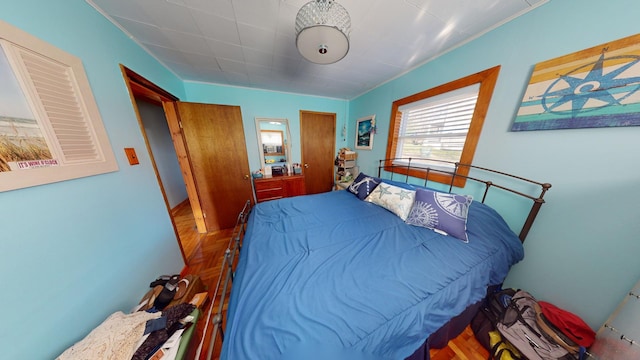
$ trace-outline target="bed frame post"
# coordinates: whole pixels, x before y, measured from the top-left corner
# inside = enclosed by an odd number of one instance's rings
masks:
[[[524,242],[537,215],[541,207],[545,202],[543,198],[547,190],[551,189],[551,184],[545,182],[542,186],[542,191],[539,197],[533,200],[534,203],[524,224],[519,235],[521,242]]]
[[[492,184],[492,182],[490,181],[486,181],[485,184],[485,188],[484,193],[482,199],[482,203],[484,203],[486,199],[488,192]]]
[[[453,187],[457,173],[458,168],[460,164],[459,162],[455,162],[454,164],[454,168],[453,173],[451,177],[451,181],[449,185],[449,193],[452,193]]]

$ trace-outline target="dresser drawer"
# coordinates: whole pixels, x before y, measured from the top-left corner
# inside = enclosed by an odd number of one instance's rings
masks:
[[[282,189],[283,187],[283,182],[279,179],[263,179],[265,180],[260,179],[255,181],[254,184],[256,191],[267,190],[278,189]]]
[[[305,190],[304,175],[286,175],[270,178],[262,178],[254,179],[254,187],[257,202],[261,202],[271,200],[301,195],[305,194]]]
[[[256,189],[256,198],[258,202],[277,199],[282,198],[285,196],[284,189],[282,188],[270,188],[272,189],[268,189],[260,190]]]

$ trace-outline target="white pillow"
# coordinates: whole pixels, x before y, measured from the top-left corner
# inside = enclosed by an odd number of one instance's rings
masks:
[[[389,184],[383,182],[374,189],[364,200],[380,206],[394,213],[404,221],[406,220],[412,207],[415,196],[415,191],[402,188]]]

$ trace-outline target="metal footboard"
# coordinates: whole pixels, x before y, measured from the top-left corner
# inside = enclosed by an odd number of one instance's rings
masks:
[[[240,254],[242,243],[246,230],[246,224],[251,208],[251,201],[247,200],[242,210],[238,215],[236,222],[221,264],[220,272],[209,310],[207,319],[211,319],[213,330],[208,349],[206,359],[211,360],[218,335],[220,336],[221,343],[224,340],[224,331],[222,327],[224,316],[224,302],[226,295],[232,284],[235,274],[235,263]],[[217,307],[215,314],[211,318],[216,302],[218,300]],[[205,327],[203,339],[207,332],[206,325]]]

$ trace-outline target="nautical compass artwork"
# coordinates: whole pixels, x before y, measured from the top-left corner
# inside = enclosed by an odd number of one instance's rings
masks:
[[[512,127],[512,131],[629,126],[640,126],[640,34],[639,34],[536,64]]]

